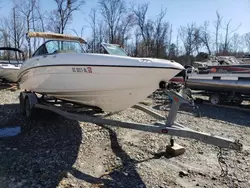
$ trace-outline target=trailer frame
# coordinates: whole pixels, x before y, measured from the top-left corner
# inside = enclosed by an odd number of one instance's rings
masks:
[[[154,124],[144,124],[140,123],[114,120],[104,118],[113,114],[109,114],[101,115],[95,114],[95,110],[93,110],[91,115],[85,114],[89,112],[82,111],[86,113],[84,114],[78,113],[83,110],[81,109],[78,110],[74,108],[75,104],[71,104],[73,108],[67,107],[65,109],[65,101],[61,101],[57,99],[48,99],[46,102],[46,98],[44,95],[39,98],[35,92],[25,91],[20,93],[19,97],[20,107],[20,111],[26,118],[31,119],[35,117],[37,109],[49,110],[62,116],[66,118],[82,122],[86,122],[93,123],[99,125],[108,125],[125,128],[138,130],[147,132],[151,132],[155,133],[164,134],[171,136],[170,141],[170,145],[174,147],[174,136],[188,138],[197,140],[202,142],[208,144],[216,146],[220,148],[226,148],[238,151],[240,151],[243,149],[243,145],[237,140],[234,141],[226,138],[193,130],[181,124],[176,122],[177,115],[180,105],[184,103],[192,105],[192,101],[188,100],[179,93],[172,90],[164,90],[168,96],[172,99],[171,107],[167,117],[163,116],[156,112],[152,109],[143,105],[139,104],[134,105],[133,107],[142,111],[150,115],[156,119],[161,121]],[[72,110],[77,111],[79,112],[72,112]],[[86,109],[91,110],[87,106]],[[53,100],[50,103],[49,100]]]

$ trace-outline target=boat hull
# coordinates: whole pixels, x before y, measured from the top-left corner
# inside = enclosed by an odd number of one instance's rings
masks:
[[[18,81],[18,77],[20,69],[20,66],[9,65],[1,66],[0,64],[0,78],[4,79],[10,82],[16,82]]]
[[[130,107],[146,98],[158,88],[161,81],[168,81],[182,70],[177,69],[165,68],[130,67],[112,66],[99,66],[67,65],[57,66],[46,66],[28,69],[23,72],[19,83],[21,88],[43,94],[46,94],[63,100],[70,101],[75,103],[98,107],[102,109],[103,111],[114,112],[120,111]]]

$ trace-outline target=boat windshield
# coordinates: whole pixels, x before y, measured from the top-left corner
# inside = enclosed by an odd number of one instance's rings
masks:
[[[75,41],[68,41],[54,40],[51,40],[47,41],[39,47],[35,53],[34,52],[33,56],[45,55],[46,54],[63,53],[83,53],[84,51],[84,50],[79,42]]]
[[[79,42],[71,41],[64,41],[50,40],[45,43],[47,51],[49,52],[47,53],[53,53],[62,51],[63,52],[70,52],[83,53],[83,50]]]
[[[128,54],[120,47],[118,46],[120,45],[111,44],[103,43],[101,44],[109,54],[114,55],[124,56],[128,56]]]

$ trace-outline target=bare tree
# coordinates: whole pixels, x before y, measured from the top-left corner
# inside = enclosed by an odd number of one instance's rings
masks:
[[[172,43],[172,31],[173,33],[172,27],[172,23],[170,26],[169,35],[168,48],[168,54],[171,54],[170,53],[170,46]],[[172,48],[171,47],[171,49],[172,49]],[[171,55],[169,55],[169,56],[170,56]]]
[[[168,32],[170,27],[168,26],[170,25],[169,22],[164,22],[163,20],[166,14],[167,10],[168,9],[162,9],[157,18],[155,22],[155,30],[154,34],[155,44],[155,51],[156,49],[155,56],[157,57],[161,57],[165,56],[167,48],[167,46],[169,42],[169,32]]]
[[[229,41],[228,40],[229,28],[231,20],[226,24],[226,26],[225,31],[226,29],[225,39],[223,47],[223,52],[228,52],[229,50]]]
[[[225,36],[223,46],[223,54],[227,54],[229,52],[230,42],[231,37],[230,36],[231,34],[236,32],[240,26],[240,25],[235,29],[232,30],[230,27],[230,24],[232,20],[229,20],[226,25],[223,29],[225,29]]]
[[[42,12],[40,5],[40,0],[36,0],[34,6],[34,8],[32,10],[32,27],[33,31],[40,31],[45,32],[45,21],[44,23],[45,16],[44,12]],[[36,50],[38,45],[41,40],[42,39],[34,39],[33,42],[33,47],[34,51]],[[45,41],[45,39],[42,40]]]
[[[34,8],[36,1],[37,0],[27,0],[29,1],[23,0],[13,0],[14,5],[17,9],[21,16],[25,20],[26,24],[26,29],[28,33],[30,31],[32,19],[35,19],[32,16],[32,12]],[[31,46],[29,42],[29,57],[31,54]]]
[[[109,42],[112,43],[116,43],[115,38],[116,40],[117,33],[120,28],[122,21],[122,20],[126,15],[126,5],[124,0],[99,0],[99,4],[100,12],[108,26],[109,36]]]
[[[97,10],[96,8],[92,8],[89,15],[90,21],[89,23],[92,30],[92,39],[91,46],[92,52],[95,52],[96,50],[97,33]]]
[[[83,25],[80,30],[80,32],[78,32],[74,29],[70,29],[74,32],[75,35],[79,37],[84,38],[84,36],[83,35],[85,27]],[[88,43],[85,45],[82,46],[85,47],[83,46],[87,47],[84,49],[89,50],[89,44]],[[84,40],[85,40],[86,39],[84,39]]]
[[[56,4],[56,9],[51,11],[50,15],[48,19],[49,19],[48,29],[54,32],[61,33],[59,34],[64,34],[64,32],[67,26],[73,18],[73,13],[77,11],[81,10],[82,6],[85,4],[85,0],[54,0]]]
[[[148,9],[149,3],[139,4],[135,9],[132,5],[132,10],[135,15],[137,19],[137,25],[139,26],[141,35],[144,41],[146,41],[145,30],[146,20],[146,16]]]
[[[174,43],[171,43],[169,46],[169,58],[171,59],[176,57],[177,56],[176,51],[177,53],[176,46]]]
[[[12,0],[17,11],[16,11],[19,16],[18,20],[19,19],[21,19],[25,20],[25,28],[27,32],[32,31],[45,31],[45,24],[44,20],[45,18],[44,14],[41,10],[40,5],[40,0]],[[33,50],[34,51],[35,51],[38,45],[40,40],[38,39],[34,39],[32,44]],[[30,42],[28,43],[29,55],[31,55],[31,44]]]
[[[203,42],[201,38],[201,34],[202,36],[200,28],[196,27],[194,30],[194,35],[193,33],[194,37],[193,35],[194,40],[193,38],[194,42],[195,48],[197,55],[200,51],[200,49],[203,45]]]
[[[45,32],[45,21],[44,23],[45,16],[44,16],[42,11],[41,10],[40,5],[40,1],[38,0],[36,4],[35,3],[35,7],[34,7],[37,13],[37,16],[39,23],[40,24],[36,26],[40,28],[39,29],[43,32]]]
[[[234,33],[232,38],[231,49],[232,47],[232,52],[235,54],[239,51],[241,47],[240,42],[241,44],[241,38],[239,34],[238,33]]]
[[[129,32],[132,27],[134,26],[135,20],[134,15],[132,14],[128,14],[122,18],[120,23],[118,27],[117,26],[117,31],[116,33],[114,42],[121,45],[121,46],[125,46],[126,42],[131,38],[131,33]]]
[[[205,21],[203,25],[204,26],[201,26],[199,30],[200,30],[200,34],[199,36],[201,41],[207,49],[209,55],[211,55],[211,50],[210,46],[211,42],[211,37],[210,33],[208,29],[209,25],[209,22],[207,21]]]
[[[188,24],[186,27],[182,26],[180,28],[180,39],[182,40],[184,48],[185,48],[185,52],[186,56],[190,56],[194,52],[196,45],[195,39],[196,35],[195,37],[195,32],[197,32],[196,29],[195,23],[190,24],[192,25]]]
[[[83,38],[84,27],[81,27],[80,34],[74,29],[71,30],[75,33],[76,36]]]
[[[23,44],[24,40],[25,30],[25,22],[16,11],[16,7],[13,7],[11,13],[9,17],[6,17],[1,20],[1,23],[0,30],[2,33],[4,41],[4,45],[13,46],[16,48],[21,48]]]
[[[244,37],[245,44],[248,51],[249,53],[250,51],[250,32],[249,32],[245,34]]]
[[[180,29],[178,29],[176,39],[176,56],[180,55],[179,54],[179,39],[180,33]]]
[[[21,16],[25,19],[26,23],[27,30],[29,31],[32,26],[31,25],[32,22],[34,18],[34,14],[32,14],[32,11],[34,11],[34,8],[36,4],[39,1],[37,0],[13,0],[14,8],[15,6],[16,10],[20,13],[20,17]]]
[[[40,5],[40,0],[37,0],[37,1],[34,6],[34,8],[32,12],[33,17],[35,17],[35,19],[33,19],[33,30],[36,31],[40,31],[45,32],[45,22],[46,16],[44,16],[48,13],[46,12],[42,12]],[[36,40],[35,38],[34,40],[34,51],[36,48],[38,44],[39,46],[40,39]],[[43,42],[45,42],[45,39],[43,39]]]
[[[215,42],[216,50],[215,50],[217,54],[219,50],[219,32],[221,25],[221,24],[223,17],[218,13],[220,12],[216,11],[216,16],[217,18],[215,22],[214,21],[215,29]]]
[[[140,32],[137,28],[134,33],[135,35],[135,46],[133,54],[133,56],[138,56],[139,52],[139,48],[140,44],[139,46],[140,42]]]
[[[164,20],[167,10],[168,9],[161,9],[160,13],[157,16],[156,20],[154,20],[146,19],[146,16],[148,8],[149,3],[145,3],[140,5],[139,6],[138,4],[136,8],[133,4],[132,9],[136,19],[136,25],[137,25],[140,32],[140,36],[142,37],[142,41],[141,41],[139,54],[142,54],[146,56],[159,57],[165,57],[166,55],[170,40],[169,34],[170,26],[169,22],[165,21]],[[138,47],[138,43],[137,41],[137,45]],[[138,35],[137,38],[138,40]]]
[[[108,39],[108,30],[106,26],[105,28],[105,24],[102,20],[98,20],[97,25],[98,25],[97,30],[97,42],[99,43],[103,42],[103,41]],[[107,38],[104,37],[106,36]]]
[[[1,45],[5,46],[9,46],[10,42],[10,38],[9,35],[10,37],[9,28],[10,22],[9,24],[9,19],[5,18],[2,18],[1,21],[1,25],[0,29],[1,33],[1,41],[3,44]]]
[[[20,17],[19,15],[15,13],[13,16],[13,27],[16,28],[12,31],[14,31],[14,39],[15,47],[17,48],[21,48],[23,44],[24,40],[25,32],[25,21],[21,19],[19,19]],[[14,11],[12,12],[15,12],[15,8]]]

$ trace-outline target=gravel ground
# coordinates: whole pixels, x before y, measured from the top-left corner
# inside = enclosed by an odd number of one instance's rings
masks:
[[[220,177],[221,171],[217,156],[218,151],[216,147],[189,139],[176,138],[176,142],[186,148],[185,154],[177,157],[164,156],[164,150],[169,141],[169,136],[107,126],[101,126],[69,120],[51,113],[41,113],[40,120],[31,122],[27,122],[18,112],[18,96],[20,91],[14,91],[0,90],[0,123],[2,127],[22,126],[22,133],[14,137],[0,139],[0,187],[6,188],[25,187],[29,188],[34,187],[58,187],[62,188],[69,187],[124,187],[128,188],[159,187],[222,187],[250,187],[250,127],[250,117],[247,113],[234,110],[203,105],[200,108],[202,117],[196,117],[194,113],[190,107],[183,106],[178,114],[177,121],[193,129],[233,139],[240,139],[244,146],[243,152],[224,151],[225,160],[228,167],[228,176]],[[132,121],[143,123],[151,123],[156,122],[153,118],[143,112],[131,108],[112,116],[112,119]],[[155,110],[167,116],[169,108],[166,106],[165,110],[160,110],[159,106],[154,106]]]

